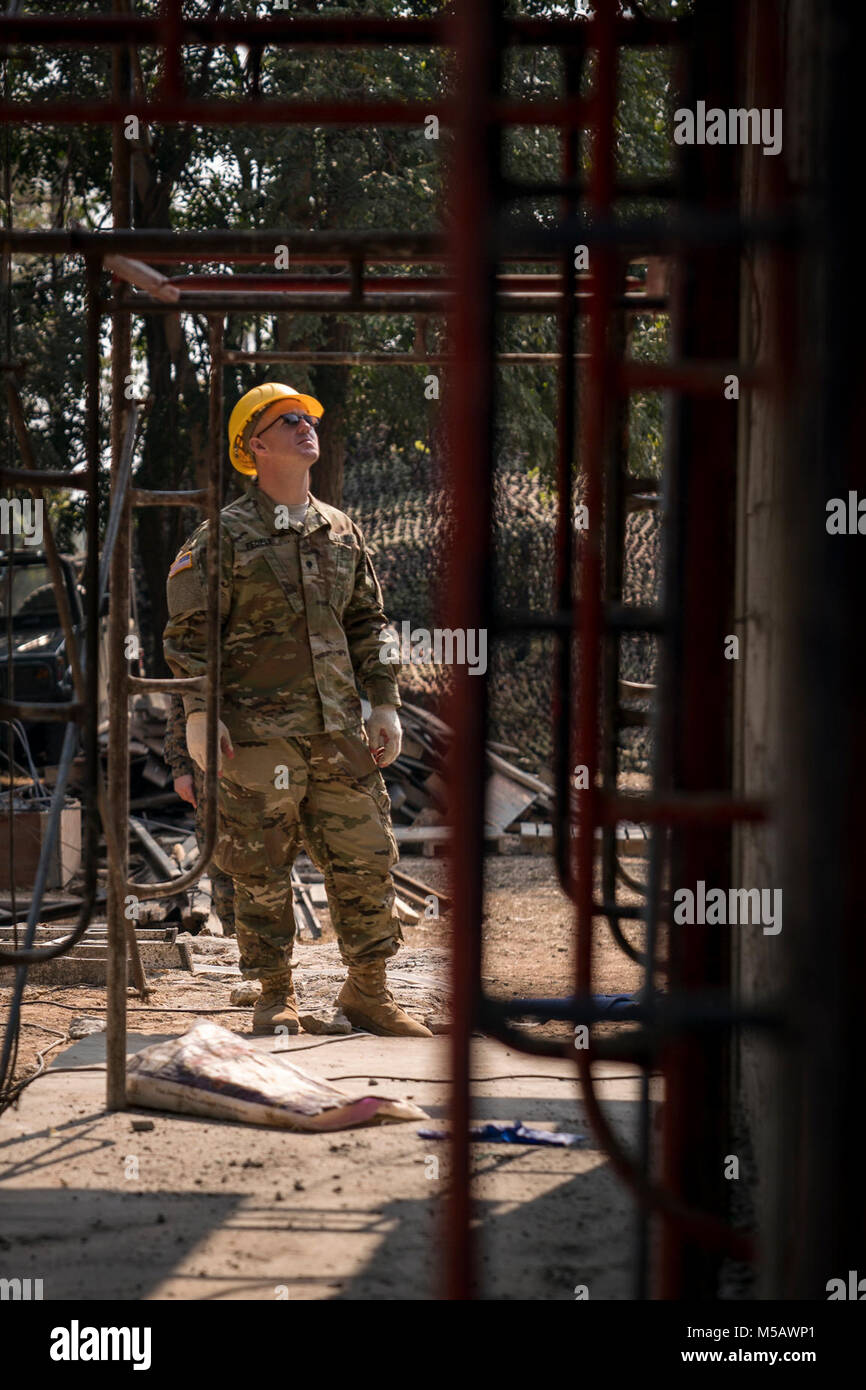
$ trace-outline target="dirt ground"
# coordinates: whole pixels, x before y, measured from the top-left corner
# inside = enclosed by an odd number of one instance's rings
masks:
[[[483,974],[490,993],[496,997],[527,996],[553,997],[574,992],[574,910],[558,883],[552,856],[489,856],[485,859],[485,894]],[[15,1076],[22,1077],[33,1071],[40,1051],[57,1042],[45,1058],[49,1062],[63,1047],[64,1021],[83,1013],[101,1014],[104,1006],[103,986],[47,986],[38,982],[38,971],[33,971],[28,982]],[[133,990],[129,991],[129,1018],[147,1015],[148,1031],[156,1031],[178,1020],[158,1008],[216,1009],[228,1003],[229,983],[214,979],[192,981],[181,971],[154,972],[155,987],[144,1011]],[[642,986],[641,969],[624,954],[607,929],[597,923],[593,955],[594,992],[598,994],[631,993]],[[448,913],[418,926],[404,925],[405,951],[449,947],[450,919]],[[399,867],[439,892],[448,890],[448,867],[445,859],[403,855]],[[248,1011],[227,1013],[221,1021],[243,1033]],[[318,910],[325,944],[336,940],[326,908]],[[627,938],[638,947],[642,942],[641,927],[625,923]],[[0,1019],[5,1019],[12,990],[0,986]],[[640,896],[623,887],[619,895],[621,902],[639,904]],[[632,874],[644,878],[645,860],[630,861]],[[391,964],[397,969],[399,956]]]
[[[17,1072],[31,1071],[38,1050],[58,1042],[45,1058],[47,1069],[0,1120],[0,1277],[45,1278],[45,1299],[431,1299],[441,1295],[449,1147],[419,1136],[416,1122],[312,1135],[154,1111],[105,1109],[104,1033],[73,1042],[62,1038],[73,1016],[103,1013],[104,989],[39,985],[35,972],[25,996]],[[506,1120],[582,1135],[579,1147],[520,1147],[482,1142],[473,1145],[474,1188],[484,1299],[574,1299],[580,1285],[593,1297],[629,1299],[635,1223],[633,1203],[591,1135],[568,1050],[568,1025],[544,1025],[563,1038],[563,1058],[536,1058],[479,1038],[473,1052],[473,1121]],[[492,994],[561,995],[573,991],[573,911],[557,883],[551,855],[489,857],[485,860],[484,983]],[[449,1039],[380,1039],[358,1034],[287,1039],[292,1059],[354,1095],[377,1094],[412,1100],[424,1110],[432,1128],[447,1128]],[[184,1031],[200,1015],[247,1034],[251,1009],[225,1011],[238,976],[232,949],[213,938],[215,954],[195,953],[195,974],[178,969],[153,973],[154,988],[146,1009],[129,993],[129,1051]],[[639,1076],[631,1064],[601,1063],[598,1088],[615,1131],[631,1146],[637,1141]],[[642,984],[639,970],[599,928],[595,953],[595,993],[630,993]],[[405,948],[391,963],[395,971],[433,957],[445,963],[450,925],[448,917],[405,929]],[[448,886],[445,861],[406,857],[400,866],[435,889]],[[330,927],[321,943],[302,943],[296,954],[306,970],[335,953]],[[639,879],[646,864],[630,861]],[[10,990],[0,993],[4,1014]]]

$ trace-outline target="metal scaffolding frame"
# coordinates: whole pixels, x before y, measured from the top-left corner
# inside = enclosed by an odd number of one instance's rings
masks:
[[[225,351],[224,319],[231,311],[444,314],[452,340],[449,354],[323,354],[328,362],[448,362],[456,368],[446,407],[449,435],[448,477],[455,504],[455,559],[443,599],[447,626],[489,629],[500,640],[520,631],[555,634],[556,861],[563,888],[575,906],[575,995],[564,1000],[491,1000],[480,985],[487,677],[471,679],[458,666],[447,716],[454,732],[449,765],[453,881],[452,1184],[449,1198],[447,1292],[453,1300],[478,1297],[469,1149],[471,1035],[478,1028],[525,1053],[572,1057],[591,1124],[614,1168],[638,1200],[635,1295],[648,1296],[650,1214],[662,1222],[661,1297],[710,1287],[724,1255],[751,1256],[752,1242],[727,1224],[722,1193],[689,1177],[683,1157],[717,1151],[719,1121],[686,1101],[695,1085],[726,1088],[727,1045],[734,1026],[774,1024],[768,1011],[731,1007],[729,948],[719,951],[700,933],[672,956],[668,995],[656,997],[665,866],[675,863],[686,882],[702,873],[725,885],[732,825],[766,817],[766,806],[732,796],[727,736],[729,693],[710,679],[706,654],[727,628],[733,585],[728,518],[718,524],[718,478],[732,479],[736,455],[730,420],[719,409],[719,382],[735,370],[744,390],[773,384],[737,359],[736,273],[743,245],[797,235],[790,214],[752,221],[722,209],[733,185],[730,150],[684,162],[677,178],[634,187],[617,182],[614,158],[617,51],[625,44],[672,44],[723,105],[734,80],[732,12],[697,0],[694,16],[673,22],[618,18],[614,1],[600,0],[591,21],[505,19],[496,0],[460,4],[446,20],[335,19],[189,20],[176,0],[166,0],[162,18],[0,16],[0,44],[112,44],[115,80],[110,101],[0,105],[6,120],[54,123],[93,121],[113,123],[113,231],[2,231],[0,243],[11,254],[63,251],[83,257],[88,288],[88,464],[80,475],[2,468],[3,483],[85,487],[88,496],[87,649],[93,653],[100,593],[95,498],[99,456],[98,332],[103,312],[113,323],[111,471],[109,796],[102,813],[110,850],[107,1104],[124,1106],[128,925],[124,897],[157,898],[197,880],[215,848],[220,614],[216,602],[209,613],[207,678],[164,680],[130,676],[123,647],[128,630],[131,511],[137,505],[203,506],[208,517],[208,590],[218,593],[224,365],[299,360],[299,354]],[[455,130],[453,224],[448,238],[418,233],[156,232],[128,228],[130,153],[119,122],[132,113],[144,121],[214,123],[410,124],[430,115],[429,103],[203,102],[185,94],[183,47],[193,44],[445,44],[460,65],[454,96],[434,109]],[[490,587],[495,361],[559,364],[555,607],[549,614],[501,610]],[[166,884],[130,884],[125,841],[108,827],[125,824],[128,795],[128,698],[136,692],[205,689],[207,702],[206,842],[194,867]],[[207,488],[185,493],[147,491],[130,486],[132,405],[125,399],[132,315],[144,313],[202,313],[210,325],[210,449]],[[647,484],[627,476],[623,411],[629,392],[665,390],[675,402],[665,482],[667,574],[662,601],[649,608],[621,601],[625,516]],[[626,954],[638,959],[621,926],[637,916],[646,924],[645,993],[628,1011],[639,1030],[576,1049],[516,1029],[517,1018],[558,1018],[587,1026],[613,1016],[593,993],[592,944],[595,919],[605,920]],[[617,787],[617,739],[628,716],[621,706],[618,639],[626,632],[655,633],[661,650],[655,785],[649,798],[623,795]],[[672,362],[654,367],[624,360],[626,314],[668,309],[669,297],[644,295],[626,270],[637,253],[667,254],[678,268],[674,297],[679,343]],[[129,258],[141,254],[151,262],[263,263],[278,242],[289,245],[294,263],[345,265],[340,279],[281,275],[165,277],[150,295],[116,283],[109,303],[99,299],[98,280],[107,255],[120,279],[136,282]],[[565,60],[566,96],[558,101],[518,103],[500,96],[501,59],[509,42],[557,45]],[[562,182],[518,185],[501,175],[501,129],[513,123],[556,126],[564,137]],[[593,1060],[628,1057],[644,1070],[638,1156],[625,1152],[597,1099]],[[88,660],[73,704],[49,716],[85,722],[87,892],[76,934],[84,930],[92,910],[97,830],[96,661]],[[615,826],[637,818],[653,827],[651,865],[644,909],[618,906]],[[496,314],[556,312],[560,344],[553,354],[495,354]],[[151,101],[125,99],[125,50],[132,43],[162,48],[165,80]],[[649,1176],[649,1075],[660,1066],[666,1090],[662,1183]],[[526,195],[561,197],[563,217],[555,229],[513,225],[504,213]],[[613,214],[616,197],[634,191],[681,202],[672,213],[622,227]],[[585,475],[590,528],[577,548],[571,519],[578,456]],[[447,265],[447,275],[368,276],[367,267],[415,263]],[[578,131],[594,135],[591,177],[578,176]],[[591,51],[597,67],[592,97],[578,95],[583,64]],[[508,274],[508,264],[559,263],[557,274]],[[575,241],[589,246],[592,274],[578,277],[572,255]],[[699,438],[713,460],[706,472],[689,467]],[[0,954],[10,964],[35,959],[31,933],[23,952]],[[589,784],[575,797],[571,770],[587,767]],[[22,717],[24,706],[0,701],[0,719]],[[587,352],[578,352],[578,324],[587,315]],[[597,861],[602,871],[602,900],[593,891]],[[576,363],[585,363],[579,402]]]
[[[732,554],[716,488],[733,482],[736,456],[731,413],[720,427],[722,361],[737,356],[735,277],[739,251],[746,242],[793,234],[785,216],[758,223],[713,211],[731,188],[732,156],[723,150],[683,169],[677,190],[687,209],[641,228],[645,247],[676,247],[681,360],[646,371],[642,383],[679,394],[679,412],[666,470],[666,588],[660,604],[648,611],[620,602],[622,529],[628,482],[623,464],[621,398],[643,375],[623,361],[617,294],[622,255],[635,231],[616,229],[614,146],[618,25],[614,5],[597,5],[587,33],[596,58],[595,88],[588,115],[594,141],[586,223],[567,206],[575,184],[575,146],[566,124],[562,186],[543,186],[566,200],[561,224],[531,236],[562,255],[565,288],[560,307],[560,391],[556,610],[548,616],[497,612],[485,557],[490,545],[495,385],[491,356],[496,308],[495,274],[509,240],[499,215],[514,191],[500,179],[498,91],[505,34],[496,5],[461,6],[455,28],[463,75],[457,119],[453,260],[460,288],[454,316],[455,351],[460,368],[449,398],[457,527],[445,622],[492,628],[499,637],[522,630],[554,632],[559,640],[553,726],[556,740],[556,856],[562,886],[575,905],[577,954],[575,994],[570,1000],[490,1000],[481,989],[483,759],[487,688],[458,669],[449,717],[454,730],[452,775],[455,1026],[452,1038],[454,1154],[449,1263],[449,1296],[464,1299],[478,1293],[471,1215],[469,1142],[471,1035],[478,1028],[523,1052],[575,1058],[588,1117],[602,1148],[640,1203],[635,1266],[637,1296],[647,1296],[649,1254],[648,1215],[662,1217],[662,1266],[654,1287],[666,1298],[708,1290],[724,1255],[752,1257],[752,1240],[727,1224],[724,1194],[695,1184],[686,1167],[705,1172],[704,1157],[718,1154],[718,1120],[688,1099],[697,1080],[726,1095],[727,1042],[735,1025],[773,1026],[770,1010],[735,1011],[730,1002],[729,953],[699,932],[672,958],[664,1000],[654,993],[664,865],[677,862],[687,883],[700,865],[714,883],[727,884],[730,829],[736,822],[765,819],[766,806],[732,796],[727,730],[730,699],[715,677],[733,591]],[[621,920],[637,915],[647,924],[645,991],[628,1015],[643,1025],[637,1035],[598,1040],[578,1051],[515,1029],[516,1018],[558,1018],[586,1026],[609,1016],[592,993],[593,920],[605,918],[622,946]],[[661,645],[655,785],[649,798],[623,796],[615,784],[619,633],[638,630],[656,634]],[[575,589],[571,510],[578,429],[572,251],[575,242],[589,245],[595,287],[588,305],[588,358],[579,435],[590,527],[581,546],[579,587]],[[657,41],[688,40],[690,62],[721,106],[733,91],[733,12],[699,4],[686,31],[670,25]],[[625,1152],[600,1106],[591,1069],[594,1058],[627,1058],[645,1069],[638,1158]],[[647,902],[640,915],[615,903],[615,824],[622,819],[647,821],[654,828]],[[650,1178],[648,1069],[660,1065],[665,1082],[664,1186]],[[717,465],[704,471],[689,467],[699,437]],[[603,898],[595,902],[596,829],[601,830]],[[587,787],[572,797],[572,768],[588,768]],[[565,58],[572,91],[584,46]],[[738,376],[751,387],[772,384],[736,365]],[[724,312],[711,300],[720,276]],[[704,1049],[687,1046],[698,1034]]]

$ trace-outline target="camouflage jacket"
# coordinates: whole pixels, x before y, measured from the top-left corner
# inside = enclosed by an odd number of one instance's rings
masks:
[[[357,679],[373,704],[400,705],[395,665],[380,662],[380,635],[387,626],[380,587],[360,529],[342,512],[310,496],[304,524],[297,527],[252,477],[245,484],[245,495],[221,510],[220,579],[221,648],[220,714],[234,739],[260,739],[362,729]],[[208,522],[204,522],[193,534],[171,565],[167,582],[169,620],[163,636],[165,659],[176,677],[204,675],[206,668],[206,539]],[[186,716],[205,708],[204,691],[183,694]]]
[[[164,743],[164,758],[170,769],[174,780],[182,776],[192,774],[195,767],[187,749],[184,705],[180,695],[174,694],[171,698]]]

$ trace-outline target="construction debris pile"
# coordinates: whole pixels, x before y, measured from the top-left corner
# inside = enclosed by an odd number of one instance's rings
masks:
[[[177,796],[163,751],[170,697],[162,692],[137,697],[130,718],[130,878],[141,884],[178,878],[193,866],[199,856],[192,808]],[[452,732],[437,715],[412,702],[403,702],[400,713],[404,736],[401,754],[383,773],[391,801],[393,830],[403,856],[447,854],[450,833],[446,802],[445,768]],[[490,851],[506,854],[543,854],[553,851],[553,787],[512,760],[522,756],[518,748],[491,739],[486,746],[485,844]],[[134,924],[139,957],[144,969],[177,966],[191,970],[190,938],[222,937],[224,929],[213,907],[210,877],[205,872],[193,886],[172,896],[138,901]],[[104,916],[107,855],[103,846],[103,870],[96,900],[97,917],[80,943],[65,956],[40,968],[46,978],[97,982],[104,979],[107,942]],[[305,853],[298,856],[291,877],[299,943],[321,939],[328,905],[323,876]],[[416,925],[448,913],[450,898],[400,865],[394,869],[397,913],[404,924]],[[61,880],[66,892],[43,904],[36,944],[45,944],[69,932],[63,925],[80,907],[73,880]],[[646,827],[622,823],[616,830],[620,855],[643,855],[646,851]],[[0,901],[0,938],[12,940],[11,901]],[[27,900],[18,897],[15,911],[26,914]]]
[[[195,851],[191,814],[173,791],[171,773],[162,756],[168,696],[150,693],[136,699],[130,722],[130,749],[132,784],[132,829],[143,853],[145,875],[164,878],[190,865]],[[403,852],[431,856],[445,849],[450,832],[447,823],[445,763],[452,732],[438,716],[409,701],[399,709],[404,739],[400,757],[383,772],[390,799],[395,836]],[[553,788],[509,759],[520,756],[518,748],[491,740],[486,748],[487,790],[485,837],[499,852],[520,852],[521,843],[552,837]],[[369,706],[363,702],[364,716],[369,715]],[[186,831],[178,845],[178,830]],[[164,840],[172,832],[174,841]],[[168,814],[172,825],[164,824]]]
[[[176,876],[190,868],[198,853],[191,812],[173,791],[170,771],[161,756],[169,698],[161,693],[139,696],[132,713],[130,731],[132,832],[139,853],[131,864],[134,876],[144,883]],[[403,735],[402,753],[383,773],[391,802],[394,833],[402,854],[431,857],[446,852],[450,835],[446,803],[445,764],[452,732],[438,716],[411,702],[403,702],[400,712]],[[489,741],[486,750],[486,789],[485,842],[491,851],[510,854],[543,853],[552,851],[554,799],[552,787],[511,760],[521,754],[514,746]],[[300,935],[310,940],[320,937],[319,911],[327,905],[323,877],[305,855],[300,856],[291,875]],[[394,872],[401,921],[415,923],[429,910],[432,895],[437,913],[447,910],[449,899],[398,867]],[[178,898],[183,926],[194,933],[204,929],[217,936],[220,928],[211,910],[209,881],[205,875],[193,891]],[[617,827],[621,853],[644,853],[646,830],[638,825]],[[141,907],[164,916],[165,899]]]

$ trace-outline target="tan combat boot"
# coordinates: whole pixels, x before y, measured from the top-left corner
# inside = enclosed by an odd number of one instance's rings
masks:
[[[286,969],[262,977],[261,983],[262,987],[260,996],[255,1005],[253,1017],[253,1035],[273,1034],[278,1029],[284,1029],[291,1034],[297,1034],[299,1030],[297,1003],[293,986],[291,969]]]
[[[384,958],[376,958],[368,961],[351,963],[348,970],[348,976],[337,998],[338,1005],[354,1027],[383,1036],[393,1035],[427,1037],[433,1036],[430,1030],[404,1012],[395,1001],[387,987]]]

